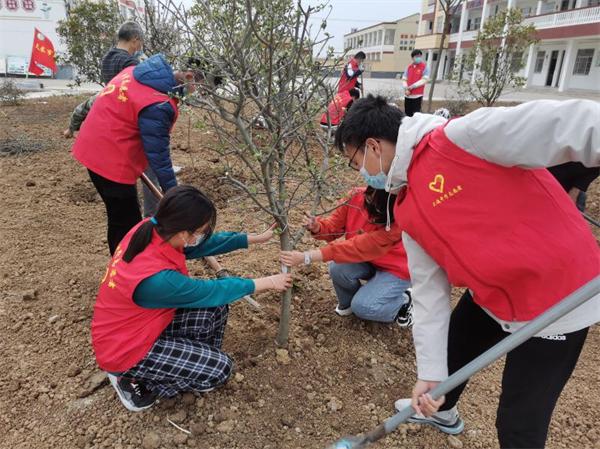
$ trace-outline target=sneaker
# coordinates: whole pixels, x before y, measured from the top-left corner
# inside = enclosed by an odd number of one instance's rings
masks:
[[[111,384],[116,391],[119,398],[124,406],[129,410],[133,412],[138,412],[150,408],[157,400],[157,394],[146,388],[143,384],[132,379],[128,379],[123,377],[118,377],[112,374],[108,373],[107,374]]]
[[[173,170],[176,175],[180,173],[183,167],[175,165],[173,165]]]
[[[404,303],[399,310],[395,320],[400,327],[404,328],[412,326],[413,322],[413,305],[411,293],[411,289],[407,289],[403,294],[404,299]]]
[[[340,308],[339,304],[338,304],[335,309],[335,313],[340,316],[348,316],[352,314],[353,313],[351,307],[343,308],[345,309]]]
[[[444,411],[439,411],[430,417],[426,417],[420,414],[416,414],[409,418],[407,421],[411,423],[427,424],[432,426],[447,434],[454,435],[460,434],[464,429],[464,421],[460,418],[456,405],[452,408]],[[395,407],[398,412],[411,405],[411,399],[400,399],[395,402]]]

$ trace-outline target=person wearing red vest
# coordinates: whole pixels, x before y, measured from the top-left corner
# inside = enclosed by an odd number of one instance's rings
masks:
[[[403,86],[405,90],[405,114],[411,118],[415,112],[421,112],[422,100],[424,94],[425,86],[429,81],[430,72],[422,57],[422,50],[416,49],[411,52],[412,64],[409,65],[403,75],[402,80]]]
[[[174,96],[194,91],[194,82],[199,81],[200,74],[190,70],[174,72],[162,55],[155,55],[136,66],[128,67],[121,72],[100,92],[73,145],[73,156],[88,169],[89,175],[106,207],[108,222],[107,237],[110,254],[114,254],[116,246],[128,231],[142,219],[137,197],[136,181],[149,164],[156,175],[163,190],[166,191],[177,184],[170,156],[170,133],[178,115],[178,104]]]
[[[328,106],[327,111],[322,114],[320,124],[325,127],[337,127],[343,118],[348,109],[349,109],[354,101],[360,97],[360,91],[355,88],[348,91],[344,91],[336,94]]]
[[[410,421],[430,424],[447,433],[460,433],[464,426],[456,405],[465,385],[457,388],[436,402],[427,393],[440,382],[513,331],[520,328],[577,289],[600,274],[600,253],[593,233],[565,191],[544,167],[577,160],[587,166],[600,166],[600,104],[585,100],[553,101],[547,100],[533,101],[515,107],[483,108],[451,121],[424,113],[407,118],[396,108],[389,106],[384,98],[370,96],[355,103],[336,132],[336,145],[370,184],[383,185],[390,192],[398,193],[394,209],[395,222],[384,229],[355,237],[352,252],[346,251],[344,262],[360,261],[365,250],[376,258],[402,239],[408,257],[414,307],[413,337],[415,345],[418,377],[411,399],[397,401],[398,409],[410,403],[418,412]],[[557,400],[577,363],[589,326],[600,321],[600,294],[555,322],[507,355],[503,371],[502,388],[496,423],[501,448],[539,448],[545,445],[549,423]],[[468,288],[453,311],[450,306],[450,285]],[[333,249],[323,248],[321,259],[330,260]]]
[[[353,239],[362,234],[372,232],[384,226],[387,218],[386,207],[393,206],[393,201],[388,203],[388,194],[384,191],[369,187],[353,189],[328,218],[307,216],[304,225],[314,239],[332,242],[343,236],[345,240],[342,245],[338,245],[329,266],[329,271],[339,303],[334,311],[341,316],[354,315],[361,319],[382,322],[395,322],[401,327],[409,327],[412,322],[412,303],[410,299],[410,280],[405,252],[401,242],[396,243],[385,255],[372,259],[368,253],[363,253],[363,261],[359,263],[335,263],[337,254],[343,257],[344,248],[352,246]],[[290,251],[282,253],[281,262],[289,267],[311,262],[307,259],[309,252]]]
[[[118,246],[101,281],[92,319],[92,344],[99,367],[108,372],[108,376],[120,399],[128,410],[139,411],[148,408],[160,397],[172,397],[184,391],[208,391],[225,383],[232,372],[232,360],[221,349],[229,304],[247,295],[267,290],[282,291],[292,286],[290,274],[282,274],[258,279],[226,278],[214,280],[191,279],[186,268],[186,259],[195,259],[228,252],[268,241],[273,235],[272,229],[257,235],[223,232],[213,234],[217,212],[212,201],[196,188],[189,186],[178,186],[169,190],[161,201],[154,217],[146,219],[130,230]]]
[[[358,79],[364,70],[363,63],[366,58],[366,54],[360,50],[354,56],[346,65],[342,70],[338,86],[338,93],[361,87]]]

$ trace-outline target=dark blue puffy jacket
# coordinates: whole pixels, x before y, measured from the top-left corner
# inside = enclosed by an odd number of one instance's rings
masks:
[[[175,112],[170,102],[159,102],[151,105],[143,109],[138,116],[138,124],[145,154],[151,168],[157,177],[164,192],[177,184],[170,156],[170,131],[175,119]],[[134,78],[139,82],[165,94],[175,93],[178,89],[172,68],[166,61],[163,56],[159,54],[151,57],[137,65],[133,72]]]

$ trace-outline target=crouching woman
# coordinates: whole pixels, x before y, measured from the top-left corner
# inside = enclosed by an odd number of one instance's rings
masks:
[[[198,190],[189,186],[178,186],[169,190],[161,201],[155,216],[138,224],[122,240],[109,264],[99,289],[92,322],[92,341],[98,365],[105,370],[122,403],[131,411],[138,411],[148,408],[160,397],[172,397],[183,391],[205,392],[224,384],[232,373],[232,359],[221,349],[228,313],[228,305],[246,295],[271,289],[281,291],[291,287],[291,277],[286,273],[258,279],[228,278],[213,280],[196,279],[189,277],[185,260],[230,252],[269,240],[274,232],[270,230],[258,235],[224,232],[213,234],[217,212],[211,200]]]

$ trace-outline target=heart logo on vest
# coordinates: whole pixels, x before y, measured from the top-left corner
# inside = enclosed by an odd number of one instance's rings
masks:
[[[430,190],[431,190],[438,193],[443,193],[444,189],[444,177],[440,174],[436,174],[438,175],[435,175],[434,179],[429,185]]]

